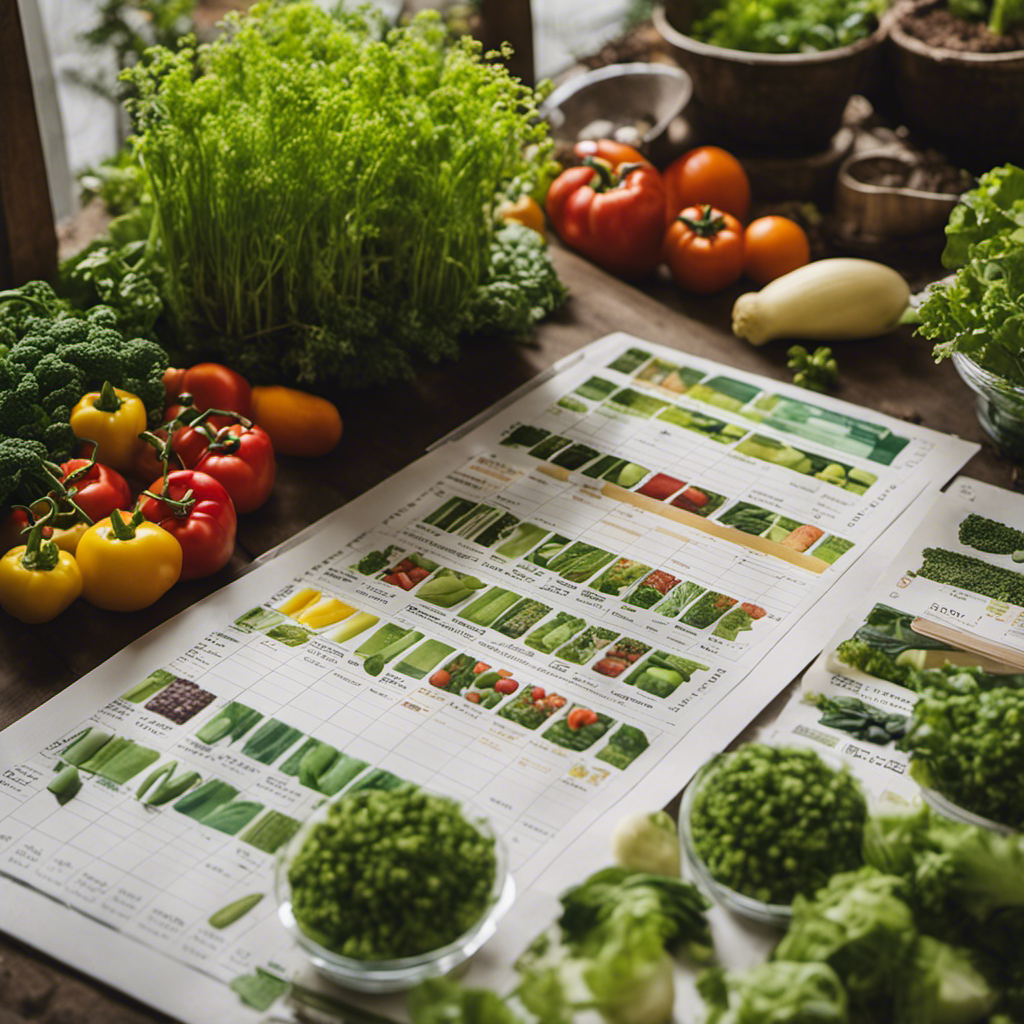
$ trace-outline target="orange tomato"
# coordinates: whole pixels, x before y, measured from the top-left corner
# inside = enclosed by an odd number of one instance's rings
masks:
[[[275,452],[280,454],[313,457],[325,455],[337,445],[342,435],[342,421],[337,406],[325,399],[299,390],[281,386],[269,386],[252,388],[252,418],[269,436]]]
[[[810,262],[810,250],[808,237],[800,225],[787,218],[773,215],[759,218],[749,223],[745,233],[745,248],[744,271],[755,283],[762,286]]]
[[[701,294],[716,293],[738,280],[743,271],[744,253],[744,238],[742,226],[734,216],[707,205],[685,208],[670,226],[664,240],[662,256],[677,284],[686,291]]]
[[[683,209],[691,206],[708,204],[743,221],[749,212],[751,192],[749,180],[740,162],[728,152],[716,146],[702,146],[685,153],[670,165],[663,173],[666,192],[666,224],[670,223]]]
[[[499,205],[497,211],[499,217],[505,222],[514,221],[534,230],[542,236],[545,236],[545,220],[544,213],[537,201],[528,195],[523,195],[517,201],[507,200]]]

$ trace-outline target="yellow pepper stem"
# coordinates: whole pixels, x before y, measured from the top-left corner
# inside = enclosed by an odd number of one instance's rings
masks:
[[[110,512],[111,533],[118,541],[128,541],[134,539],[136,535],[137,527],[143,522],[145,517],[140,509],[136,509],[129,520],[125,522],[119,510],[115,509]]]
[[[95,402],[94,407],[101,412],[114,413],[120,410],[123,400],[117,395],[113,386],[110,381],[105,381]]]
[[[43,500],[49,504],[47,512],[36,520],[28,535],[25,551],[21,555],[21,563],[23,568],[29,571],[49,572],[55,568],[59,561],[60,549],[52,540],[44,539],[44,529],[54,521],[58,511],[56,502],[47,495]]]

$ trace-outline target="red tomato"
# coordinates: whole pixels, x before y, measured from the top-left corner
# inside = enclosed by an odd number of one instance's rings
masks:
[[[531,701],[537,702],[546,698],[546,692],[544,688],[538,686],[534,686],[531,691]]]
[[[69,482],[69,477],[90,464],[88,459],[71,459],[61,464],[62,480],[74,490],[73,500],[92,521],[96,522],[109,516],[112,509],[126,510],[132,508],[132,497],[130,489],[124,478],[117,471],[95,462],[88,471]]]
[[[163,473],[163,468],[157,456],[155,448],[147,442],[140,440],[137,445],[135,454],[129,475],[138,482],[148,481]],[[166,441],[167,430],[160,428],[152,431],[161,441]],[[172,460],[172,469],[177,467],[177,463]]]
[[[501,694],[511,694],[516,692],[518,688],[518,682],[511,678],[501,678],[495,684],[494,690]]]
[[[228,492],[238,513],[243,514],[259,508],[268,498],[273,487],[276,471],[273,448],[269,436],[257,425],[247,428],[237,423],[222,429],[197,464],[195,468],[216,478]]]
[[[184,389],[182,383],[185,371],[183,368],[178,368],[170,367],[164,371],[163,377],[163,381],[165,389],[165,404],[171,404]]]
[[[745,244],[744,273],[756,283],[762,286],[810,262],[810,247],[808,238],[803,228],[792,220],[779,216],[764,216],[753,221],[746,227]]]
[[[570,729],[576,731],[588,725],[594,724],[598,721],[598,717],[597,713],[590,709],[579,707],[575,707],[569,713],[567,719],[567,724]]]
[[[171,439],[171,447],[186,469],[195,469],[197,464],[206,454],[207,447],[218,431],[238,421],[226,416],[209,416],[194,427],[187,420],[190,414],[186,413],[184,418],[186,422],[181,426],[176,428]],[[176,419],[189,407],[174,404],[168,408],[165,414],[168,421]]]
[[[217,363],[201,363],[184,370],[177,394],[188,392],[194,397],[196,409],[201,412],[211,408],[221,409],[234,412],[251,419],[252,403],[251,387],[244,377],[227,367]],[[165,387],[168,378],[165,374]]]
[[[0,553],[5,553],[13,547],[26,543],[26,537],[22,532],[29,524],[29,518],[26,512],[19,509],[12,509],[0,524]],[[46,536],[46,528],[44,528],[44,536]]]
[[[465,694],[466,699],[471,702],[477,704],[481,703],[481,694],[474,691],[470,691]]]
[[[728,152],[716,146],[703,146],[689,151],[672,163],[663,173],[666,196],[666,224],[670,223],[686,207],[708,204],[743,221],[749,212],[751,193],[749,180],[740,162]]]
[[[706,294],[719,291],[738,280],[743,271],[744,249],[743,228],[735,217],[709,206],[695,207],[684,209],[669,228],[663,244],[663,260],[668,265],[677,284],[685,290],[699,294]]]
[[[227,490],[216,480],[207,474],[190,470],[177,470],[168,474],[166,493],[162,476],[148,488],[155,495],[167,495],[171,500],[181,502],[190,490],[194,501],[188,510],[176,509],[159,498],[144,496],[139,507],[146,519],[159,525],[177,539],[182,548],[182,567],[180,579],[185,580],[205,577],[221,569],[230,559],[234,549],[237,520],[235,510]]]

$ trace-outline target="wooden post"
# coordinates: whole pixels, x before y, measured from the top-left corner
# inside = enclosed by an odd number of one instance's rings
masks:
[[[18,285],[36,277],[55,282],[57,274],[57,240],[28,62],[17,0],[0,0],[0,287]]]
[[[484,46],[488,49],[494,49],[507,40],[512,46],[515,52],[507,62],[510,73],[527,85],[533,86],[535,82],[533,31],[531,0],[481,0],[481,16]]]

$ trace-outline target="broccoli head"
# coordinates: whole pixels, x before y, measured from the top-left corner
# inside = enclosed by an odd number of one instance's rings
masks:
[[[99,390],[106,381],[137,395],[146,407],[151,427],[161,423],[164,404],[163,371],[168,367],[168,355],[158,344],[142,338],[126,341],[115,327],[117,316],[96,306],[85,317],[72,315],[44,282],[31,282],[21,288],[0,294],[0,439],[18,439],[43,445],[45,457],[57,463],[70,455],[76,442],[68,420],[72,409],[85,393]],[[24,481],[9,474],[0,484],[0,495],[23,494]]]
[[[11,502],[30,503],[47,494],[55,479],[45,465],[49,456],[46,447],[42,442],[14,437],[0,437],[0,508]]]
[[[1024,692],[1008,686],[964,694],[928,689],[915,704],[901,747],[912,753],[911,774],[920,783],[938,791],[949,800],[978,815],[1017,829],[1024,827],[1024,794],[1018,782],[1024,769]]]

